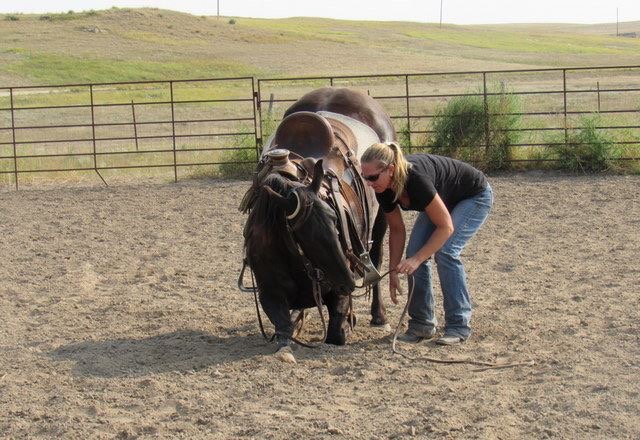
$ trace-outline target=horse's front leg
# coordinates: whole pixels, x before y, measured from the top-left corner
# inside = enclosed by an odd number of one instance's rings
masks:
[[[386,219],[381,208],[379,208],[374,224],[372,232],[372,246],[370,252],[370,257],[373,264],[380,273],[382,259],[382,246],[387,227]],[[387,326],[386,311],[382,297],[379,282],[374,284],[372,290],[371,317],[370,326],[383,327]]]
[[[269,294],[269,292],[264,292],[260,291],[260,302],[264,311],[275,328],[275,340],[279,349],[290,346],[293,333],[293,323],[291,319],[289,308],[286,299],[277,295]]]
[[[327,330],[326,343],[336,345],[345,345],[350,329],[347,319],[346,320],[349,310],[349,296],[340,295],[339,296],[332,292],[330,292],[325,301],[329,315],[329,320]]]

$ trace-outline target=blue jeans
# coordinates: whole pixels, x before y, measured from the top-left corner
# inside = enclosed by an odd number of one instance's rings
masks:
[[[488,186],[483,192],[471,198],[460,201],[451,212],[454,230],[452,235],[434,256],[442,291],[445,316],[445,334],[467,339],[471,332],[470,325],[472,306],[466,280],[466,274],[460,256],[465,246],[480,228],[488,216],[493,203],[492,187]],[[421,264],[413,274],[415,286],[408,311],[410,318],[408,328],[427,332],[436,327],[437,323],[434,311],[434,297],[432,283],[432,264],[430,259]],[[419,213],[412,230],[406,252],[407,257],[413,256],[426,242],[436,228],[424,211]]]

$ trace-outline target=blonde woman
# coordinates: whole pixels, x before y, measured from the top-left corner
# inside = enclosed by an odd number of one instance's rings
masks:
[[[460,256],[466,244],[480,228],[488,216],[493,203],[492,190],[484,174],[466,163],[446,157],[423,153],[405,156],[397,143],[376,143],[367,149],[362,156],[362,175],[373,189],[389,224],[389,267],[396,270],[389,275],[389,288],[391,300],[397,304],[396,292],[399,286],[399,274],[412,274],[415,284],[409,310],[410,317],[407,331],[398,338],[407,342],[417,342],[435,337],[437,323],[434,310],[431,256],[435,260],[442,290],[445,320],[444,334],[435,342],[442,345],[454,345],[465,341],[471,334],[470,324],[472,308],[465,272]],[[406,258],[402,258],[406,237],[406,230],[400,209],[419,212],[410,236],[406,252]]]

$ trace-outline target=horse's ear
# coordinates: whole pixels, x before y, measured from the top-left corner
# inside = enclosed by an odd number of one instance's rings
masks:
[[[291,191],[287,197],[285,197],[275,191],[270,187],[265,185],[261,187],[269,196],[279,207],[285,211],[287,217],[298,210],[299,199],[297,198],[295,194],[291,194],[295,191]]]
[[[313,190],[313,192],[317,194],[320,188],[324,175],[323,164],[323,160],[321,159],[316,162],[314,169],[314,174],[313,179],[309,187]]]
[[[265,191],[269,197],[271,199],[277,203],[279,205],[286,208],[287,202],[286,198],[272,189],[271,187],[265,185],[261,187],[263,191]]]

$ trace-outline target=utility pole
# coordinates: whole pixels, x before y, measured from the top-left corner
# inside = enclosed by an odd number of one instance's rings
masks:
[[[219,0],[217,0],[217,19],[219,19],[220,13],[219,4]]]
[[[442,14],[443,4],[443,0],[441,0],[440,3],[440,24],[439,26],[441,29],[442,25]]]
[[[616,8],[616,36],[619,36],[619,19],[618,8]]]

